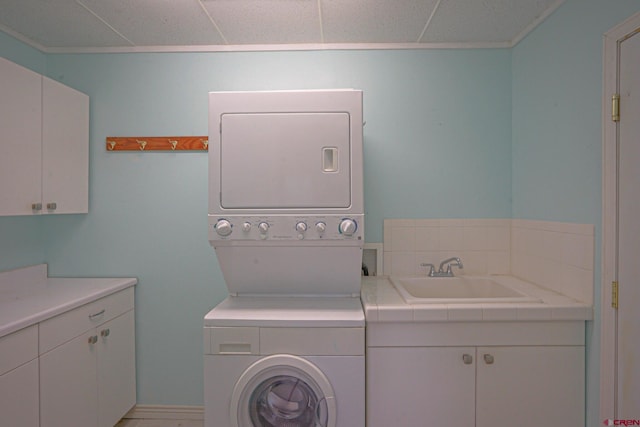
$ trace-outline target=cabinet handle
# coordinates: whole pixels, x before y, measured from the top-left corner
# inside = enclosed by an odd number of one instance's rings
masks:
[[[105,309],[102,309],[102,310],[94,314],[90,314],[89,317],[90,320],[93,320],[98,317],[104,314],[105,313]]]
[[[101,330],[100,335],[103,337],[108,337],[110,334],[110,329],[106,328],[108,329],[105,329]]]
[[[463,354],[462,359],[464,364],[468,364],[466,365],[472,364],[473,360],[473,357],[469,354]]]
[[[490,365],[494,363],[494,357],[490,354],[484,354],[483,358],[484,358],[485,363]]]
[[[42,204],[40,203],[32,203],[31,208],[32,206],[32,210],[37,211],[38,211],[42,209]]]
[[[50,202],[52,203],[47,203],[46,207],[47,207],[48,210],[56,210],[57,206],[58,205],[54,202]]]
[[[88,342],[90,344],[96,344],[98,340],[97,334],[89,337]]]

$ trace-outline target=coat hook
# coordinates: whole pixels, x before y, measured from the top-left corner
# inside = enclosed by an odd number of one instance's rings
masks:
[[[178,143],[178,141],[176,140],[169,140],[169,142],[171,145],[171,149],[174,150],[175,150]]]
[[[146,141],[136,140],[136,142],[140,145],[140,149],[142,152],[145,148],[147,144],[147,142]]]
[[[108,141],[108,150],[113,151],[116,145],[116,142],[114,141]]]

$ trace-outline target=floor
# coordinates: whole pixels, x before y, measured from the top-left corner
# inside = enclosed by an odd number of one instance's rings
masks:
[[[203,427],[203,420],[173,420],[151,419],[122,419],[115,427]]]

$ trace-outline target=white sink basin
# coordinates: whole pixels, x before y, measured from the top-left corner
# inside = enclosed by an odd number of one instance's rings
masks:
[[[460,277],[444,277],[440,278],[424,277],[390,277],[391,281],[405,301],[410,304],[437,304],[460,303],[526,303],[541,302],[540,299],[529,296],[486,277],[477,277],[464,276]]]

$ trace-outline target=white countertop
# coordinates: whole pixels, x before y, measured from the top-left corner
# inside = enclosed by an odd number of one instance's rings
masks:
[[[459,304],[407,304],[387,276],[363,277],[361,296],[367,323],[376,322],[406,322],[497,321],[541,321],[564,320],[593,320],[592,306],[517,278],[510,276],[488,276],[494,281],[540,299],[539,303],[481,303]]]
[[[0,337],[4,336],[62,313],[134,285],[138,282],[136,278],[51,278],[47,276],[47,267],[45,263],[37,266],[23,268],[0,273]]]

